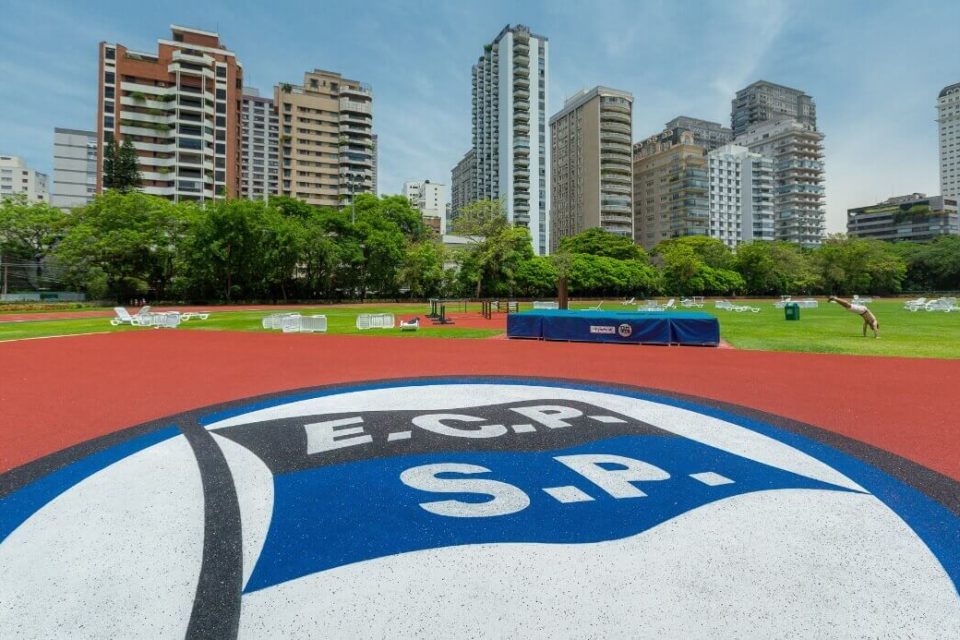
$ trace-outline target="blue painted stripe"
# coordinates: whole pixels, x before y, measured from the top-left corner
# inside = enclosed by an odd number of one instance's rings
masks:
[[[174,425],[136,437],[98,452],[69,464],[0,499],[0,543],[4,540],[20,525],[49,502],[86,478],[128,456],[180,434],[180,430]]]

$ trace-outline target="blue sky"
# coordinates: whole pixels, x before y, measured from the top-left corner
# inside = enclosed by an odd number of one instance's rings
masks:
[[[245,67],[245,82],[266,91],[279,81],[301,82],[304,70],[320,67],[372,84],[375,96],[375,128],[380,140],[380,192],[399,192],[403,180],[422,179],[449,183],[450,170],[470,145],[470,68],[483,48],[506,23],[521,23],[548,37],[551,45],[549,111],[554,114],[571,92],[601,84],[633,92],[635,141],[659,131],[667,120],[682,114],[728,123],[733,92],[760,78],[805,90],[817,102],[819,126],[826,136],[828,231],[843,230],[846,208],[913,191],[938,193],[935,99],[941,87],[960,81],[960,3],[954,0],[906,1],[628,1],[422,1],[304,2],[272,1],[56,2],[3,0],[0,24],[0,152],[21,155],[35,168],[51,172],[53,127],[94,128],[98,41],[116,41],[138,50],[154,52],[157,38],[168,37],[171,23],[218,31]]]

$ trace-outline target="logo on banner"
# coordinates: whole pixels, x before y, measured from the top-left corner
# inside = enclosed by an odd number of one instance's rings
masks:
[[[617,328],[617,332],[619,336],[626,338],[631,336],[633,331],[632,326],[626,323],[621,323]]]
[[[590,334],[615,334],[616,328],[612,326],[594,325],[590,325]]]
[[[684,565],[692,576],[714,571],[704,545],[717,552],[744,547],[771,576],[786,570],[776,552],[776,535],[808,536],[811,553],[829,553],[813,531],[828,521],[837,544],[862,557],[856,533],[865,521],[893,524],[871,525],[878,542],[878,566],[902,563],[902,571],[919,571],[917,582],[946,596],[930,599],[932,611],[949,601],[960,607],[954,583],[960,563],[947,533],[960,519],[938,503],[862,462],[752,419],[746,420],[702,405],[626,389],[545,381],[453,379],[327,389],[188,413],[118,444],[113,444],[0,495],[0,573],[19,562],[39,572],[77,538],[77,554],[104,553],[104,566],[138,550],[142,575],[162,575],[167,562],[190,568],[184,557],[141,552],[162,541],[179,550],[197,548],[195,579],[176,582],[184,598],[192,598],[198,632],[212,636],[223,619],[244,627],[243,606],[263,606],[270,616],[289,609],[297,617],[309,610],[335,611],[359,585],[392,584],[466,585],[464,594],[482,591],[491,574],[500,576],[525,562],[526,572],[583,576],[590,593],[621,592],[603,581],[626,578],[581,566],[585,558],[629,572]],[[122,518],[106,514],[111,544],[96,546],[83,519],[70,522],[64,514],[89,514],[111,507],[95,500],[112,483],[122,495],[158,494],[158,505],[173,514],[136,530],[138,514],[118,503]],[[380,598],[369,614],[424,620],[439,601],[426,595],[414,613],[393,598]],[[852,594],[864,591],[860,570],[816,588],[836,589],[836,601],[844,602],[848,581]],[[762,617],[763,599],[740,597],[744,626]],[[27,604],[32,599],[2,591],[32,588],[30,581],[0,586],[0,600]],[[901,603],[901,591],[876,584],[868,598]],[[197,469],[195,489],[172,494],[190,468]],[[753,534],[770,523],[770,512],[784,519],[769,536]],[[161,451],[169,449],[182,457],[164,473]],[[8,614],[33,625],[30,611],[16,608]],[[40,602],[59,604],[53,591],[33,594]],[[49,545],[51,527],[65,533],[55,549]],[[630,324],[599,328],[629,337]],[[76,610],[108,612],[109,607],[88,603]],[[540,616],[533,608],[514,611],[511,616]],[[250,635],[269,635],[267,626],[247,629]],[[555,583],[544,578],[537,589],[553,590]],[[532,558],[549,546],[543,566]],[[942,626],[942,618],[911,617]],[[37,629],[45,623],[38,607]],[[223,593],[235,587],[234,600]]]

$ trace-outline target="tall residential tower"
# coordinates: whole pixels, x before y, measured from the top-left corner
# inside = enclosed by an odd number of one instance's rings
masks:
[[[257,89],[245,87],[242,96],[241,127],[241,196],[247,199],[258,200],[266,200],[279,194],[278,179],[279,155],[279,129],[278,118],[272,98],[261,97]]]
[[[732,103],[732,126],[735,137],[734,143],[773,159],[774,199],[774,238],[810,247],[819,246],[825,231],[824,190],[823,134],[817,129],[815,105],[812,98],[801,91],[763,81],[759,81],[738,92]]]
[[[548,253],[550,228],[549,148],[547,144],[548,42],[545,37],[531,33],[528,27],[507,25],[490,44],[485,45],[483,54],[472,68],[473,89],[472,94],[473,147],[476,159],[476,190],[471,199],[502,199],[509,221],[530,228],[534,251],[541,255]]]
[[[596,227],[633,239],[632,98],[630,93],[604,87],[596,87],[578,93],[567,99],[563,109],[550,118],[551,142],[551,251],[556,251],[561,239]]]
[[[136,52],[123,45],[101,42],[99,48],[99,86],[97,134],[98,192],[103,188],[103,147],[112,140],[131,139],[138,155],[144,193],[180,200],[206,200],[238,195],[240,182],[239,158],[242,69],[234,54],[225,47],[218,34],[174,25],[170,40],[159,39],[157,53]]]
[[[274,98],[280,124],[280,193],[319,206],[337,206],[357,193],[371,193],[374,189],[373,92],[368,84],[343,78],[339,73],[321,70],[304,73],[303,85],[281,84],[275,87]]]
[[[938,112],[939,140],[940,185],[942,196],[954,199],[960,199],[960,82],[946,87],[939,93],[937,105]]]
[[[750,125],[776,119],[784,115],[795,121],[816,129],[816,109],[812,98],[799,90],[760,80],[737,92],[732,102],[731,116],[733,136],[739,136],[745,133]]]

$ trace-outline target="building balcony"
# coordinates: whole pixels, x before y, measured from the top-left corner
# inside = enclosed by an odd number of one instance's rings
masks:
[[[611,102],[601,101],[601,113],[612,112],[630,115],[631,113],[631,107],[627,105]]]
[[[514,88],[529,88],[530,84],[529,78],[525,76],[515,76],[514,81]]]
[[[173,138],[173,131],[169,129],[158,129],[132,125],[121,122],[120,133],[125,136],[127,135],[136,136],[156,138]]]
[[[514,122],[522,122],[529,123],[529,112],[521,110],[522,111],[514,111]]]
[[[603,108],[601,110],[601,130],[606,122],[617,123],[631,125],[632,123],[632,116],[628,113],[623,113]]]
[[[601,178],[604,185],[611,184],[617,184],[624,185],[631,187],[633,182],[632,177],[632,170],[630,173],[625,175],[621,173],[604,173]]]
[[[515,52],[515,54],[513,58],[514,66],[529,66],[530,59],[526,53]]]
[[[182,76],[186,75],[191,76],[200,77],[211,80],[215,80],[215,75],[214,71],[207,67],[205,67],[198,69],[191,68],[186,64],[182,64],[178,62],[173,62],[167,66],[167,71],[172,74],[178,74]]]
[[[215,59],[211,56],[202,53],[196,54],[177,49],[172,52],[172,61],[190,63],[202,66],[210,66],[215,63]]]
[[[601,128],[600,137],[601,143],[620,143],[626,145],[627,149],[632,149],[632,140],[630,135],[618,132],[606,131]]]
[[[373,94],[370,86],[365,84],[361,84],[358,86],[349,86],[344,84],[340,86],[340,93],[341,97],[349,97],[351,96],[360,98],[360,101],[366,101],[372,99]]]
[[[530,102],[528,100],[515,96],[513,104],[515,110],[521,110],[525,111],[529,110],[530,106]]]
[[[372,102],[365,102],[352,100],[345,98],[340,98],[339,107],[341,112],[359,113],[361,114],[372,115]]]
[[[607,176],[602,176],[601,181],[601,198],[608,194],[613,195],[623,195],[632,196],[632,187],[629,182],[622,184],[609,180]]]
[[[611,122],[603,122],[601,130],[601,135],[606,132],[612,132],[624,134],[629,136],[632,135],[632,127],[628,124],[609,121]]]

